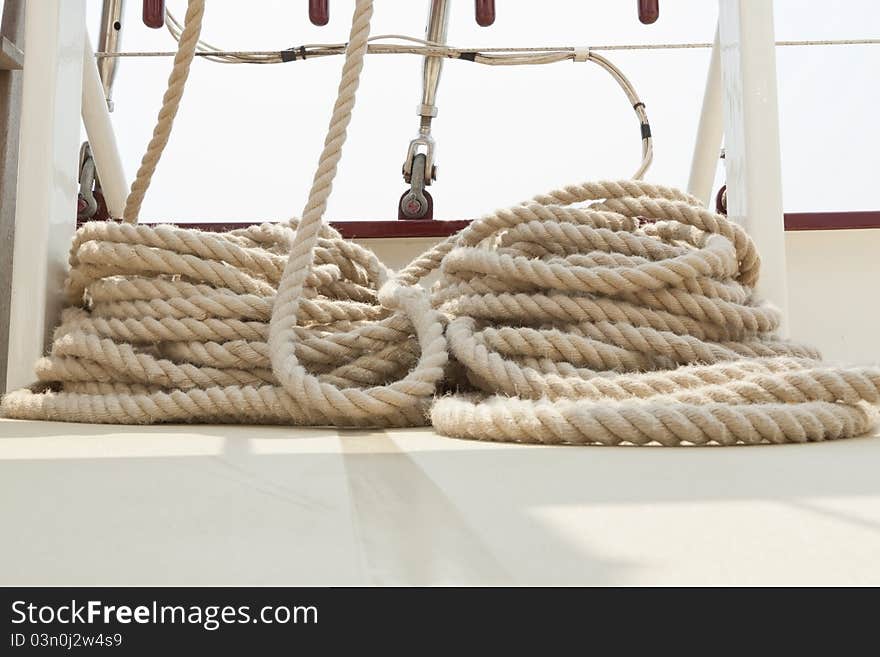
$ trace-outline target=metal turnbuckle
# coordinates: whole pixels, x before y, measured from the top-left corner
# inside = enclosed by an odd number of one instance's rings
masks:
[[[443,62],[442,56],[425,56],[423,66],[423,83],[421,103],[416,110],[420,118],[418,135],[410,142],[402,169],[403,176],[410,188],[401,198],[398,210],[399,217],[407,219],[424,219],[431,218],[434,203],[424,187],[431,184],[437,178],[437,167],[434,159],[435,143],[431,135],[432,122],[438,113],[436,98]],[[448,19],[448,0],[431,0],[425,37],[428,42],[442,44],[446,42]]]
[[[86,221],[92,219],[97,213],[99,204],[95,194],[95,189],[97,182],[97,174],[89,143],[85,141],[80,148],[79,189],[77,211],[77,221]]]

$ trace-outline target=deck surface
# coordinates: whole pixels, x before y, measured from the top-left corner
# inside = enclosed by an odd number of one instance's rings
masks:
[[[880,438],[869,437],[833,443],[739,448],[571,448],[489,444],[440,438],[429,429],[368,432],[266,427],[175,426],[138,428],[0,420],[0,585],[196,585],[200,584],[311,585],[546,584],[550,585],[727,584],[880,584]]]

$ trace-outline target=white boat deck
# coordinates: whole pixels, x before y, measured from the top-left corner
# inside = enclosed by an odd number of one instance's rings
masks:
[[[302,428],[203,426],[123,427],[1,420],[0,425],[0,584],[5,585],[273,585],[587,584],[598,585],[683,584],[880,584],[880,441],[873,436],[835,443],[737,448],[559,448],[469,442],[437,437],[430,429],[368,432]]]

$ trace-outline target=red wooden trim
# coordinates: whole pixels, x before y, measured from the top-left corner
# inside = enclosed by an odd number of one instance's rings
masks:
[[[856,212],[825,212],[803,213],[785,213],[785,231],[822,230],[869,229],[880,228],[880,211],[860,211]]]
[[[455,220],[451,221],[431,220],[393,220],[391,221],[339,221],[330,223],[336,229],[346,238],[382,238],[405,237],[447,237],[470,225],[470,220]]]
[[[330,223],[345,239],[392,238],[441,237],[449,236],[470,225],[470,220],[441,221],[437,220],[384,220],[382,221],[335,221]],[[182,227],[191,228],[212,232],[224,232],[236,229],[245,228],[260,222],[231,222],[215,223],[193,222],[182,222],[175,224]],[[152,225],[156,222],[142,222],[146,225]]]
[[[339,231],[345,239],[448,237],[469,225],[470,220],[454,220],[450,221],[432,220],[380,220],[378,221],[335,221],[330,224]],[[785,213],[785,231],[792,231],[863,229],[880,229],[880,211],[850,212]],[[248,227],[258,222],[226,222],[222,223],[184,222],[176,225],[213,232],[221,232]]]

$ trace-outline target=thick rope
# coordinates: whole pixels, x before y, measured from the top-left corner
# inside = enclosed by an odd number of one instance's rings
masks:
[[[481,218],[394,274],[365,248],[344,240],[322,221],[351,114],[367,42],[371,1],[359,0],[328,134],[302,220],[213,234],[173,227],[96,222],[81,227],[72,244],[67,291],[71,304],[55,334],[51,354],[37,363],[38,386],[6,395],[1,410],[6,417],[107,423],[228,422],[388,427],[432,424],[439,433],[463,438],[569,444],[739,444],[798,442],[851,437],[869,430],[880,395],[880,368],[828,368],[813,349],[776,338],[779,314],[753,296],[761,265],[752,240],[738,225],[708,210],[682,192],[633,180],[573,185]],[[418,282],[437,268],[441,277],[429,292]]]
[[[361,0],[357,2],[337,99],[309,198],[298,226],[288,260],[280,280],[270,323],[269,346],[274,373],[286,391],[294,398],[316,407],[329,409],[345,418],[356,416],[379,418],[413,417],[423,411],[426,403],[433,395],[447,361],[446,344],[440,315],[431,307],[424,290],[414,286],[403,286],[388,277],[383,267],[378,282],[380,300],[383,306],[412,324],[422,353],[417,365],[401,379],[387,385],[364,389],[359,387],[341,387],[323,381],[300,365],[295,352],[295,332],[303,289],[313,261],[313,253],[332,186],[350,120],[368,41],[372,0]]]

